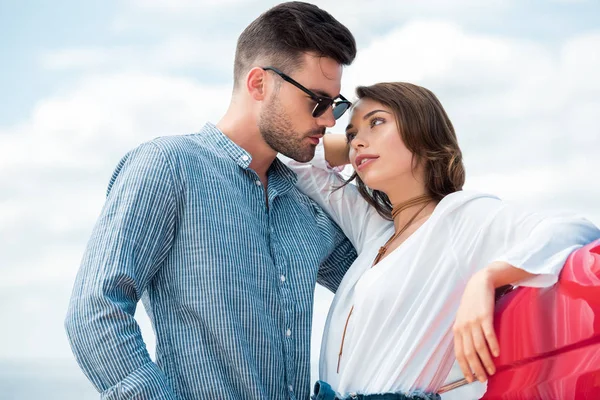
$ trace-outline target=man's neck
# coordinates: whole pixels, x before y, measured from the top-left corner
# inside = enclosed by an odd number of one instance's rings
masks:
[[[259,131],[257,126],[257,122],[251,117],[232,115],[228,112],[215,126],[220,130],[236,144],[248,152],[252,158],[250,168],[256,172],[264,183],[266,183],[268,170],[277,155],[278,154],[266,144]]]

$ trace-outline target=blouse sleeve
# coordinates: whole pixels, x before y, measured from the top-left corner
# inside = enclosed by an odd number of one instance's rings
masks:
[[[341,175],[329,167],[325,159],[324,148],[321,142],[316,149],[315,156],[311,162],[307,163],[297,162],[281,155],[279,157],[297,176],[296,186],[325,210],[340,227],[355,247],[359,254],[368,241],[378,235],[381,231],[390,227],[391,222],[380,216],[377,212],[360,194],[354,183],[343,186],[345,181]]]
[[[570,253],[588,243],[600,237],[600,229],[584,218],[568,214],[527,212],[519,207],[505,203],[495,198],[477,199],[466,204],[460,212],[461,216],[456,223],[456,239],[462,242],[458,248],[464,248],[471,257],[471,261],[467,267],[469,275],[495,261],[502,261],[535,275],[519,283],[520,286],[547,287],[556,283],[563,266]]]

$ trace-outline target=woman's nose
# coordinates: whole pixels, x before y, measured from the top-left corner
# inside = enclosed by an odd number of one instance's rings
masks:
[[[356,150],[360,148],[368,147],[368,144],[366,140],[362,137],[357,135],[357,136],[354,137],[351,142],[351,146]]]

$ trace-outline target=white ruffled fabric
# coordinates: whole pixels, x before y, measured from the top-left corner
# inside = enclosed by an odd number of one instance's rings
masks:
[[[470,276],[494,261],[503,261],[536,275],[520,285],[539,287],[554,285],[568,254],[600,236],[600,231],[585,219],[562,215],[545,215],[528,212],[507,204],[492,195],[460,191],[444,198],[427,221],[399,247],[373,268],[371,266],[378,250],[394,233],[394,224],[382,218],[359,194],[354,184],[335,191],[343,182],[341,175],[327,167],[322,145],[318,145],[315,157],[311,163],[304,164],[280,157],[298,176],[297,186],[324,208],[339,225],[357,249],[358,257],[343,279],[331,305],[322,340],[319,379],[326,381],[339,393],[345,395],[353,392],[367,394],[391,392],[411,393],[416,390],[434,392],[446,383],[461,379],[463,375],[454,358],[452,327],[464,288]],[[477,399],[483,396],[486,386],[477,382],[442,395],[444,399]],[[340,346],[347,316],[353,305],[354,309],[348,325],[339,375],[336,371]]]

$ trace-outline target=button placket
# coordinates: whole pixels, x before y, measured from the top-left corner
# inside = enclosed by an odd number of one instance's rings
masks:
[[[284,313],[283,317],[284,317],[283,325],[286,329],[283,333],[284,342],[283,342],[286,370],[286,375],[289,382],[293,381],[294,375],[293,356],[294,352],[292,347],[293,341],[291,340],[292,332],[291,328],[293,319],[294,312],[290,285],[287,284],[288,278],[285,274],[286,268],[286,263],[284,262],[279,263],[280,278],[279,276],[280,284],[280,289],[282,306]],[[292,393],[294,388],[291,384],[288,387]]]
[[[276,231],[274,224],[268,227],[271,240],[271,250],[275,266],[278,273],[279,285],[283,315],[283,328],[282,332],[283,346],[285,360],[286,378],[291,399],[296,397],[293,392],[294,388],[291,382],[294,382],[295,376],[295,371],[293,359],[295,352],[293,348],[294,341],[292,338],[292,323],[295,312],[294,308],[292,288],[289,283],[288,268],[287,262],[284,256],[285,251],[277,246],[281,243],[277,238]],[[271,224],[278,219],[274,214],[277,208],[273,206],[273,201],[271,201],[269,211]]]

